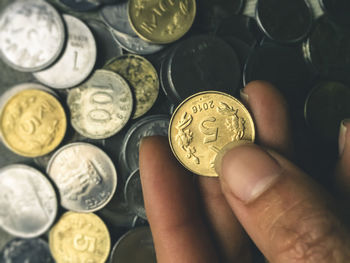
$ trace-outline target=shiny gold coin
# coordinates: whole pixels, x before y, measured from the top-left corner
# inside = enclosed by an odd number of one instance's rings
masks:
[[[66,115],[61,103],[52,95],[42,90],[30,89],[21,91],[11,97],[3,107],[0,117],[0,128],[3,141],[8,148],[17,154],[28,157],[37,157],[47,154],[55,149],[61,142],[64,137],[67,126]]]
[[[110,236],[107,228],[103,221],[96,215],[92,213],[84,213],[66,212],[59,220],[49,233],[49,245],[52,254],[57,263],[61,263],[94,262],[94,263],[103,262],[107,260],[110,250]]]
[[[115,72],[121,75],[125,79],[126,79],[134,92],[136,100],[135,111],[132,118],[135,119],[145,114],[154,104],[158,96],[159,90],[159,80],[157,72],[153,66],[149,61],[142,57],[137,55],[129,54],[118,57],[107,63],[107,64],[104,68]]]
[[[215,170],[215,159],[217,154],[223,147],[229,143],[242,140],[254,142],[255,134],[254,124],[250,114],[243,104],[233,97],[224,93],[213,91],[206,91],[194,95],[188,98],[179,105],[172,116],[169,127],[169,140],[172,151],[181,164],[189,170],[199,175],[214,177],[218,176]]]
[[[165,44],[173,42],[182,37],[191,27],[194,21],[196,13],[196,0],[129,0],[129,20],[135,32],[144,40],[159,44]]]

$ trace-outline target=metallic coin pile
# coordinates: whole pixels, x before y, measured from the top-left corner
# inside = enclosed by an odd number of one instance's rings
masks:
[[[169,142],[176,157],[185,168],[198,175],[215,176],[214,163],[217,154],[226,144],[241,141],[254,141],[255,133],[252,117],[238,98],[240,88],[252,80],[264,80],[272,82],[286,97],[289,104],[296,136],[296,148],[302,150],[300,158],[312,162],[306,169],[313,171],[317,159],[316,174],[325,173],[335,154],[334,148],[340,121],[350,117],[349,101],[350,97],[350,26],[348,1],[312,0],[130,0],[5,0],[0,2],[0,183],[0,262],[29,261],[39,258],[46,262],[104,262],[109,258],[111,262],[155,262],[154,249],[143,201],[138,159],[138,148],[143,137],[154,135],[169,136]]]

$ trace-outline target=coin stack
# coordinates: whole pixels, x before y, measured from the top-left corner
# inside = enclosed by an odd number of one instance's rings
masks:
[[[273,0],[127,0],[7,0],[0,3],[0,139],[0,262],[21,262],[35,260],[35,262],[156,262],[153,243],[144,206],[139,171],[138,150],[141,139],[146,136],[157,135],[167,136],[175,156],[184,167],[196,174],[204,176],[215,176],[214,163],[217,154],[226,144],[241,141],[254,141],[255,133],[253,120],[246,108],[237,98],[240,89],[251,80],[266,80],[272,82],[287,97],[297,137],[297,145],[305,155],[320,155],[326,151],[324,167],[331,163],[339,122],[350,115],[350,81],[348,71],[350,67],[350,35],[349,4],[341,1]],[[318,166],[323,173],[328,170]]]

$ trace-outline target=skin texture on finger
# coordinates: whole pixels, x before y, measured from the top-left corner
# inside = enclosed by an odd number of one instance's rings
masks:
[[[291,156],[292,154],[290,123],[286,102],[284,98],[279,91],[270,84],[263,81],[253,81],[247,85],[241,94],[242,101],[251,112],[255,120],[258,140],[261,145],[275,150],[287,156]],[[216,178],[199,177],[198,181],[200,192],[203,202],[203,206],[207,216],[211,224],[212,232],[216,239],[220,253],[227,262],[235,260],[239,260],[239,262],[250,262],[251,260],[247,255],[250,251],[249,246],[249,242],[245,232],[230,208],[222,191],[219,180]]]
[[[261,145],[268,148],[273,149],[278,152],[289,158],[291,158],[293,154],[293,149],[290,120],[287,103],[282,94],[270,83],[262,81],[251,81],[243,90],[244,94],[241,96],[243,101],[251,112],[255,121],[257,138],[257,142]]]
[[[336,166],[335,176],[335,180],[336,190],[339,195],[340,201],[345,199],[347,204],[350,199],[350,119],[342,122],[340,126],[339,141],[339,158],[338,162]],[[350,214],[350,212],[347,213]]]
[[[140,150],[140,174],[144,197],[145,206],[153,237],[157,256],[157,262],[177,262],[189,263],[196,262],[218,262],[217,256],[201,211],[196,188],[193,183],[193,177],[185,171],[175,159],[172,154],[166,137],[155,136],[142,139]]]
[[[223,191],[231,207],[249,235],[271,263],[289,263],[293,262],[304,263],[344,263],[350,261],[350,243],[348,230],[333,211],[335,204],[332,199],[303,172],[293,164],[279,154],[272,151],[268,152],[255,145],[245,145],[234,148],[225,154],[222,161],[220,179]],[[267,178],[276,178],[273,180],[264,180]],[[257,187],[251,188],[252,183]],[[264,183],[259,185],[255,182]]]

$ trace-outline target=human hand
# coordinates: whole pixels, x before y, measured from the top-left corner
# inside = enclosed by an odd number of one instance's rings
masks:
[[[256,126],[258,146],[253,144],[237,146],[225,153],[220,163],[217,163],[220,178],[194,177],[179,164],[171,152],[166,138],[158,137],[143,138],[140,149],[140,171],[146,210],[153,236],[158,262],[211,262],[253,262],[250,238],[270,262],[285,263],[294,262],[307,263],[350,262],[350,236],[346,225],[336,211],[341,201],[335,199],[307,175],[286,158],[293,157],[293,148],[286,104],[281,94],[268,83],[255,81],[245,87],[242,99],[253,115]],[[339,138],[340,156],[337,166],[335,180],[344,196],[350,197],[350,123],[343,123]],[[343,205],[341,209],[350,208]]]

